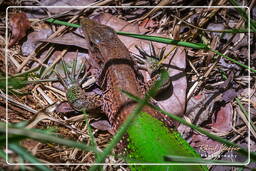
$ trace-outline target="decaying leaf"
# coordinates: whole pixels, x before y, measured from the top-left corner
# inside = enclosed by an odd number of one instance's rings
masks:
[[[9,23],[11,28],[12,36],[9,45],[10,48],[12,46],[26,36],[27,31],[29,30],[31,26],[29,21],[28,21],[27,17],[25,13],[17,13],[12,15],[11,15],[10,19],[10,23]]]
[[[22,54],[26,56],[27,56],[33,52],[36,48],[37,46],[40,42],[36,41],[39,39],[46,39],[51,33],[52,35],[52,30],[50,29],[40,29],[42,30],[32,32],[28,34],[27,39],[22,45],[21,50],[22,48]]]
[[[96,121],[92,123],[91,122],[91,126],[100,130],[104,130],[102,131],[108,130],[108,131],[112,129],[111,125],[110,125],[109,121],[105,120],[98,120],[100,121]]]
[[[47,42],[57,44],[73,46],[79,47],[85,49],[89,48],[88,47],[87,42],[85,39],[78,36],[72,33],[68,33],[66,34],[59,38],[60,37],[58,37],[51,39],[38,39],[35,41]]]
[[[206,156],[204,157],[209,157],[207,156],[215,153],[221,150],[222,148],[222,144],[207,137],[207,136],[195,134],[192,137],[191,146],[197,149],[197,151],[199,151],[201,155]]]
[[[61,113],[65,113],[74,112],[75,111],[68,102],[63,102],[58,105],[57,106],[55,111]]]
[[[211,124],[208,126],[210,126],[212,130],[216,131],[218,133],[227,133],[232,130],[232,126],[233,112],[233,108],[230,102],[224,106],[220,108],[220,110],[216,113],[216,117],[215,121]]]

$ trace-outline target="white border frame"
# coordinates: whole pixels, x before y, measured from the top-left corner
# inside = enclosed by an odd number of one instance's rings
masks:
[[[247,161],[240,163],[185,163],[132,163],[9,163],[8,158],[8,153],[7,153],[9,150],[7,145],[8,143],[8,80],[6,76],[6,133],[6,163],[9,165],[67,165],[65,166],[74,165],[84,165],[88,166],[101,165],[152,165],[220,165],[231,166],[248,165],[250,162],[250,126],[250,118],[251,120],[250,111],[250,70],[248,76],[248,95],[249,99],[248,106],[248,121],[249,119],[248,128],[248,135],[247,139],[248,143],[248,150]],[[240,8],[247,9],[248,15],[248,49],[248,66],[250,66],[250,8],[246,6],[10,6],[6,8],[6,34],[5,38],[6,38],[5,56],[6,74],[7,77],[8,73],[8,58],[7,60],[8,50],[8,10],[12,8],[21,8],[19,9],[26,8],[75,8],[79,9],[90,8],[209,8],[223,8],[227,9],[232,8]]]

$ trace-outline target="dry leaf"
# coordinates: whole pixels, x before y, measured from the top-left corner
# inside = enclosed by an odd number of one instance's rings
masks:
[[[222,149],[222,144],[218,142],[211,139],[204,135],[193,134],[191,143],[190,145],[195,148],[196,148],[198,152],[202,155],[206,155],[207,156],[212,154]]]
[[[109,122],[110,121],[104,120],[98,120],[100,121],[96,121],[90,124],[91,126],[100,130],[106,131],[107,130],[111,130],[112,128]]]
[[[51,33],[52,35],[52,30],[50,29],[42,29],[38,31],[34,31],[28,34],[27,39],[22,45],[21,50],[22,48],[22,54],[26,56],[27,56],[33,52],[36,48],[36,46],[40,43],[36,40],[41,39],[46,39]]]
[[[82,38],[73,33],[68,33],[64,35],[63,36],[50,39],[38,39],[35,41],[47,42],[56,44],[67,45],[79,47],[85,49],[89,48],[88,47],[87,42],[84,38]]]
[[[10,23],[12,35],[9,45],[10,48],[12,46],[26,36],[27,31],[29,30],[31,26],[29,21],[28,21],[27,17],[25,13],[15,13],[17,14],[13,14],[10,18]]]
[[[208,126],[210,126],[212,130],[214,130],[218,133],[227,133],[232,130],[232,126],[233,112],[233,108],[231,103],[229,103],[224,106],[225,107],[221,107],[219,111],[216,113],[216,117],[215,121],[211,124]]]
[[[68,102],[62,102],[58,105],[57,106],[55,111],[59,113],[65,113],[74,112],[75,111],[72,107]]]

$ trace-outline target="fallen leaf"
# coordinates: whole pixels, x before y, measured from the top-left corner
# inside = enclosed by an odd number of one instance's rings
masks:
[[[221,150],[222,146],[222,144],[207,137],[208,136],[195,134],[192,136],[192,140],[190,145],[195,148],[196,148],[200,155],[201,154],[203,156],[207,157],[207,156],[215,153],[220,150]]]
[[[46,9],[38,8],[26,8],[26,12],[29,17],[32,18],[41,18],[48,17],[46,10],[52,15],[58,15],[56,16],[62,15],[60,16],[71,15],[75,15],[81,10],[78,8],[74,6],[87,6],[95,2],[95,0],[71,0],[73,1],[67,0],[41,0],[39,1],[41,6],[52,6],[49,8],[44,8]],[[33,1],[24,1],[23,0],[22,5],[27,6],[34,6],[39,2]],[[59,7],[61,6],[62,8]],[[66,6],[67,8],[64,7]]]
[[[47,42],[57,44],[67,45],[79,47],[85,49],[89,48],[88,47],[87,42],[84,38],[80,37],[73,33],[68,33],[64,35],[63,36],[50,39],[38,39],[35,41]]]
[[[31,26],[29,21],[28,21],[27,17],[25,13],[17,13],[10,16],[10,23],[9,23],[11,28],[12,36],[8,47],[10,47],[12,46],[26,36],[27,31],[29,30]]]
[[[210,23],[207,27],[208,30],[224,30],[225,28],[224,24],[221,23],[221,24]],[[219,36],[223,33],[214,32],[211,32],[212,35],[215,36]]]
[[[220,110],[216,113],[216,117],[215,121],[211,124],[209,124],[210,128],[214,131],[218,133],[227,133],[232,130],[232,126],[233,112],[233,108],[231,103],[229,103],[224,106],[220,108]]]
[[[112,128],[109,122],[110,121],[104,120],[98,120],[100,121],[96,121],[90,124],[91,126],[97,129],[105,131],[111,130]]]
[[[30,33],[29,33],[27,37],[28,37],[26,41],[23,43],[21,48],[22,52],[23,55],[27,56],[33,52],[36,48],[36,46],[40,43],[36,40],[41,39],[46,39],[51,33],[52,35],[52,30],[50,29],[42,29],[38,31],[34,31]]]
[[[159,25],[157,22],[148,18],[147,18],[143,20],[142,23],[139,24],[140,27],[143,27],[147,29],[153,28],[157,28]]]
[[[191,97],[187,103],[186,112],[187,117],[191,120],[193,124],[200,125],[211,117],[213,106],[216,101],[219,101],[218,95],[214,94],[216,93],[211,93],[201,92],[202,93],[196,96],[192,97]]]
[[[238,90],[237,92],[236,90],[232,88],[230,89],[229,89],[222,94],[222,98],[225,102],[226,103],[230,102],[234,100],[234,97],[235,99],[238,94]]]
[[[72,106],[67,102],[62,102],[58,105],[57,106],[55,110],[56,112],[61,113],[68,113],[76,111],[72,108]]]

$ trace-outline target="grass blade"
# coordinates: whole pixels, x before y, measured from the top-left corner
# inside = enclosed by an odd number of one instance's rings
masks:
[[[99,152],[98,150],[90,146],[74,141],[66,139],[65,139],[51,135],[48,135],[44,133],[37,132],[36,130],[32,129],[17,128],[13,128],[9,127],[7,133],[10,135],[14,135],[23,136],[37,140],[42,141],[48,142],[55,143],[68,146],[78,148],[86,151],[97,152],[95,153]],[[4,124],[0,124],[0,132],[6,133],[4,132],[6,132]]]
[[[24,148],[16,144],[11,143],[11,144],[8,145],[9,148],[18,154],[25,160],[29,161],[30,163],[35,164],[41,163],[40,161],[31,154]],[[40,165],[36,165],[34,166],[40,170],[45,171],[51,171],[53,170],[47,167],[48,166]]]

